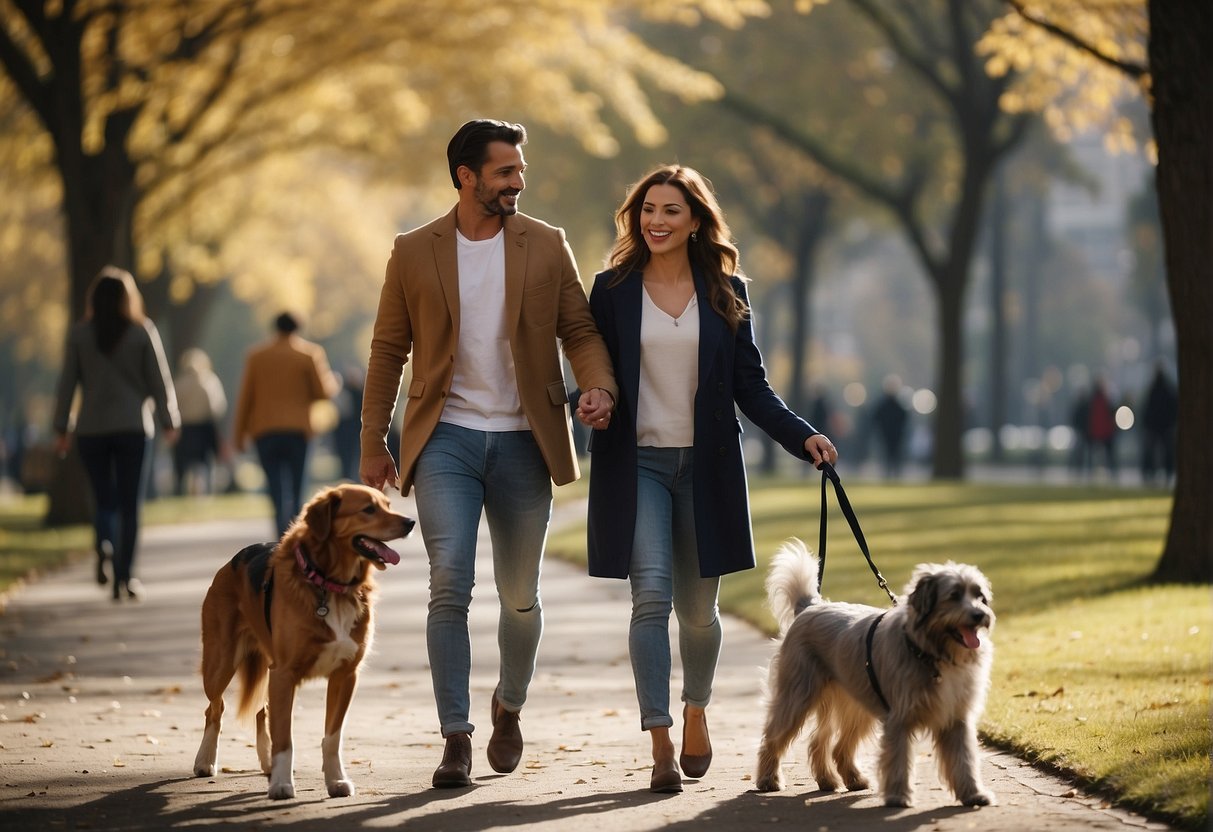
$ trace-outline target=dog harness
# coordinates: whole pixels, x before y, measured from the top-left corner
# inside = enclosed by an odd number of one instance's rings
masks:
[[[866,652],[865,668],[872,688],[886,711],[891,709],[883,693],[877,677],[872,659],[872,646],[876,630],[886,613],[882,612],[872,623],[868,630],[865,642]],[[905,635],[907,649],[920,661],[930,669],[933,680],[937,682],[942,678],[938,668],[938,659],[920,648],[911,640],[909,636]]]
[[[866,638],[866,657],[865,666],[870,683],[877,697],[887,712],[891,709],[883,693],[875,671],[872,659],[872,646],[876,630],[886,614],[882,612],[870,625]]]

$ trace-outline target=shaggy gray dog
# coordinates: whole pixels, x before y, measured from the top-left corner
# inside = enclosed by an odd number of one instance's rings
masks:
[[[784,635],[769,670],[766,722],[758,758],[756,784],[758,791],[779,791],[783,786],[780,760],[810,715],[816,718],[809,745],[809,762],[818,786],[825,791],[868,789],[868,781],[854,763],[858,745],[882,724],[879,765],[881,795],[886,806],[911,806],[913,742],[916,735],[928,731],[933,738],[942,778],[963,805],[991,805],[995,796],[981,782],[975,726],[984,706],[994,651],[988,633],[995,623],[988,581],[976,567],[960,564],[921,564],[916,568],[900,602],[888,611],[860,604],[829,602],[817,592],[818,560],[800,540],[791,539],[775,555],[766,582],[768,601]]]

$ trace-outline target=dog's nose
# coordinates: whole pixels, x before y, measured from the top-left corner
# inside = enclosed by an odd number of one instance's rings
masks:
[[[407,536],[411,533],[415,525],[415,520],[407,516],[403,518],[403,532],[402,537]]]

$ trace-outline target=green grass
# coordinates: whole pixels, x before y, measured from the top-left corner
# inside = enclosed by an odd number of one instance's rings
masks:
[[[862,484],[846,485],[875,561],[895,592],[900,591],[917,562],[954,560],[978,565],[991,581],[998,621],[994,634],[997,651],[990,695],[981,728],[984,739],[1058,772],[1122,804],[1184,828],[1207,829],[1210,773],[1210,675],[1213,662],[1213,610],[1209,586],[1155,586],[1146,584],[1160,553],[1169,518],[1170,496],[1158,492],[1105,488],[967,484]],[[725,577],[721,590],[721,607],[773,634],[776,626],[766,608],[762,585],[769,555],[786,537],[799,536],[816,549],[820,497],[816,480],[751,480],[752,514],[760,568]],[[832,599],[888,605],[837,507],[831,488],[828,548],[823,592]],[[566,528],[548,543],[551,553],[584,562],[584,528]]]

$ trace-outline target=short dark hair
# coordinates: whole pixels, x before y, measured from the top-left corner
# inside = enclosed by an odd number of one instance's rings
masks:
[[[479,172],[488,156],[487,146],[494,141],[503,141],[513,146],[520,146],[527,142],[527,134],[525,128],[520,124],[506,122],[493,119],[474,119],[463,124],[448,143],[447,153],[450,175],[456,191],[462,188],[457,175],[457,168],[465,165],[475,172]]]
[[[274,324],[276,331],[282,334],[290,334],[296,331],[300,328],[300,322],[296,315],[289,312],[283,312],[276,317]]]

